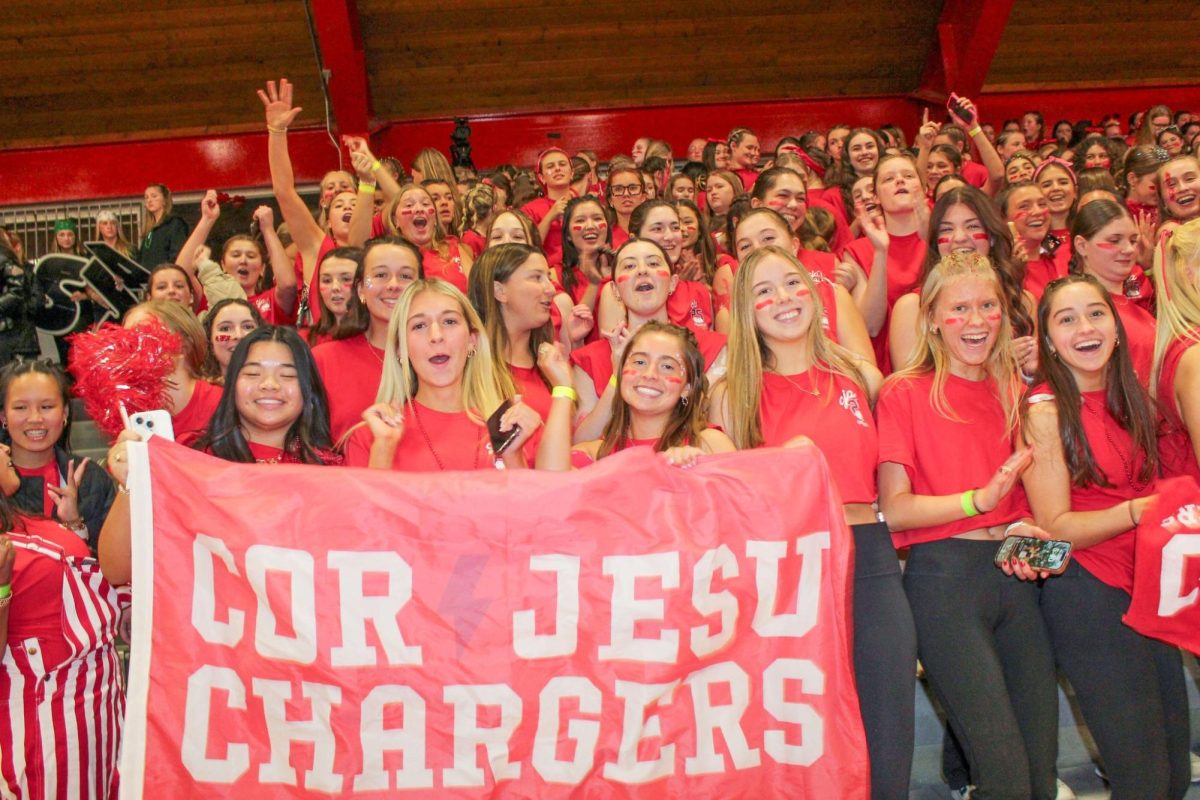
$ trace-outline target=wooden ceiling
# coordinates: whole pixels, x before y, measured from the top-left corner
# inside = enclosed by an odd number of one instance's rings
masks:
[[[468,0],[318,0],[323,4],[351,3],[357,14],[374,121],[443,118],[455,115],[798,98],[909,94],[916,91],[934,41],[942,3],[928,0],[870,0],[838,4],[821,0]],[[58,14],[37,0],[5,0],[0,40],[0,149],[258,130],[262,109],[254,93],[267,79],[287,76],[296,83],[302,124],[321,124],[323,107],[304,0],[74,0]],[[1016,0],[984,88],[991,91],[1200,83],[1200,4],[1192,0],[1097,0],[1071,11],[1061,1]]]

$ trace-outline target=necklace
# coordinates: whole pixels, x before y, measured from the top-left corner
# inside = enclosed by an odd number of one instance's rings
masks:
[[[432,456],[440,471],[445,471],[446,469],[427,432],[422,422],[418,404],[415,402],[412,402],[413,414],[420,432]],[[472,470],[479,470],[479,446],[475,447],[475,456]]]
[[[1099,417],[1106,440],[1112,451],[1116,453],[1121,462],[1129,486],[1136,492],[1141,492],[1149,483],[1135,479],[1132,461],[1134,457],[1131,446],[1130,458],[1127,459],[1125,454],[1114,440],[1109,431],[1108,417],[1103,408],[1097,410],[1090,405],[1084,396],[1083,401],[1084,407]]]
[[[789,376],[778,372],[772,372],[782,378],[798,390],[814,397],[819,396],[820,392],[820,388],[806,388],[801,386]]]
[[[378,352],[378,349],[370,341],[365,332],[363,335],[368,349],[378,360],[382,367],[384,364],[384,356]]]

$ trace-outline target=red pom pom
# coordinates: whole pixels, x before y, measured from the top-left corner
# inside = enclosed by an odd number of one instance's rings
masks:
[[[88,414],[110,439],[115,439],[125,426],[119,409],[122,402],[129,414],[170,407],[166,381],[175,368],[175,360],[182,352],[182,339],[156,318],[151,317],[131,330],[109,322],[92,331],[72,335],[68,370],[76,379],[74,391],[83,401]]]

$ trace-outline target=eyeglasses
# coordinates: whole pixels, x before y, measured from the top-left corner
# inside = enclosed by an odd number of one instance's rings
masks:
[[[630,184],[628,185],[614,185],[610,186],[610,191],[613,196],[617,197],[626,196],[636,196],[644,193],[644,186],[636,184]]]

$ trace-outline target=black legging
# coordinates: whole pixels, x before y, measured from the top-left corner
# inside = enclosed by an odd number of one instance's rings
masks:
[[[1004,575],[992,561],[1000,542],[949,539],[912,546],[903,580],[917,628],[919,652],[930,686],[942,706],[967,759],[976,800],[1000,798],[1051,800],[1056,796],[1057,718],[1057,692],[1051,649],[1038,607],[1038,586]]]
[[[858,698],[866,736],[871,769],[871,800],[907,800],[913,755],[916,649],[916,637],[912,615],[902,585],[898,559],[885,523],[852,525],[855,542],[855,561],[853,611],[854,633],[853,650]]]
[[[1177,800],[1186,794],[1190,779],[1190,734],[1185,680],[1179,650],[1139,634],[1121,622],[1131,600],[1125,591],[1106,585],[1073,560],[1062,575],[1048,579],[1042,590],[1041,606],[1056,660],[1072,686],[1085,721],[1099,751],[1114,800]]]

